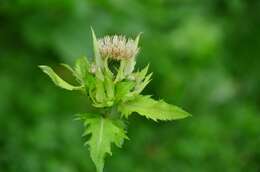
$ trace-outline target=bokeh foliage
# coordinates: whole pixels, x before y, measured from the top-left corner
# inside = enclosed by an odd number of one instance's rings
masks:
[[[136,116],[131,116],[129,126],[129,139],[121,150],[114,149],[113,157],[108,159],[105,171],[140,172],[152,172],[159,171],[163,172],[186,171],[198,172],[219,171],[239,171],[256,172],[260,170],[260,109],[259,105],[260,101],[260,29],[259,16],[260,1],[228,0],[181,0],[107,0],[103,1],[69,0],[47,0],[43,1],[29,0],[1,0],[0,5],[0,172],[39,172],[43,171],[54,172],[65,172],[94,171],[94,167],[88,155],[86,148],[82,146],[83,140],[80,136],[82,132],[81,125],[77,122],[72,122],[74,113],[88,111],[87,101],[77,93],[67,93],[54,86],[44,74],[36,66],[40,64],[49,64],[70,81],[71,77],[65,69],[59,66],[60,62],[72,63],[75,59],[82,55],[92,56],[90,26],[94,27],[98,36],[114,33],[120,33],[135,37],[140,31],[144,33],[140,42],[142,49],[138,57],[139,67],[144,67],[145,63],[150,63],[150,70],[154,73],[153,80],[144,93],[154,94],[156,98],[163,98],[170,103],[180,105],[193,114],[192,118],[170,123],[155,123]]]

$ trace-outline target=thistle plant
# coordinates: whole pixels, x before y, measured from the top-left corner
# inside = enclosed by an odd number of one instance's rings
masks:
[[[140,94],[151,80],[152,73],[148,74],[148,65],[143,69],[139,71],[135,71],[136,57],[140,49],[138,45],[140,34],[134,39],[128,39],[124,36],[106,36],[100,39],[97,39],[93,30],[92,31],[94,55],[93,61],[83,56],[76,60],[74,67],[65,64],[61,64],[70,71],[76,79],[78,85],[72,85],[65,81],[54,72],[52,68],[43,65],[39,66],[51,79],[57,86],[70,91],[79,91],[90,99],[91,105],[95,108],[95,112],[87,112],[82,114],[78,114],[76,118],[82,121],[85,127],[83,136],[90,136],[85,143],[89,148],[91,158],[96,166],[97,172],[102,172],[104,167],[104,161],[107,154],[112,155],[111,148],[111,144],[115,144],[117,147],[121,147],[125,139],[128,139],[125,122],[131,114],[135,112],[140,115],[155,121],[162,120],[175,120],[184,118],[191,115],[178,107],[167,103],[162,100],[156,101],[149,95]]]

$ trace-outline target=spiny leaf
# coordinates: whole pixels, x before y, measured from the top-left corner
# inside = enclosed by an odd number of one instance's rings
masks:
[[[47,67],[49,66],[40,65],[39,68],[43,70],[42,71],[48,75],[56,85],[64,89],[72,91],[73,90],[82,90],[83,88],[83,86],[74,86],[68,83],[59,77],[52,69],[53,68]]]
[[[177,106],[171,105],[161,100],[162,101],[157,101],[153,99],[149,96],[137,95],[134,100],[128,101],[119,105],[118,110],[126,117],[128,117],[132,112],[136,112],[143,116],[144,116],[149,119],[151,119],[155,121],[160,120],[172,120],[181,119],[190,116],[190,114],[186,112]]]
[[[85,118],[84,124],[85,124],[86,129],[84,133],[84,135],[91,135],[90,139],[85,143],[90,146],[89,147],[90,153],[92,159],[96,166],[97,170],[97,172],[103,172],[104,165],[104,161],[106,154],[112,155],[111,148],[111,144],[114,143],[117,147],[121,147],[123,143],[124,139],[127,139],[126,132],[123,128],[118,125],[111,120],[106,118],[101,117],[97,117],[95,118],[91,117],[89,118]]]
[[[139,83],[144,80],[149,68],[149,63],[146,67],[139,72],[135,73],[136,77],[135,75],[137,83]]]
[[[116,84],[116,98],[115,96],[116,101],[125,101],[123,100],[128,98],[127,96],[133,88],[134,86],[134,82],[132,81],[122,81]]]
[[[139,83],[136,84],[136,86],[135,90],[133,94],[136,95],[142,92],[146,86],[150,83],[151,79],[152,73],[151,73],[147,75],[144,80]]]

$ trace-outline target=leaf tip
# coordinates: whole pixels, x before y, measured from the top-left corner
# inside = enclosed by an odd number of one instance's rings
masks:
[[[39,68],[43,70],[43,69],[47,67],[44,65],[38,65]]]
[[[90,27],[93,39],[96,40],[96,35],[94,30],[92,26]]]
[[[183,115],[182,120],[183,118],[192,117],[192,114],[191,114],[184,110],[181,111],[183,111]]]

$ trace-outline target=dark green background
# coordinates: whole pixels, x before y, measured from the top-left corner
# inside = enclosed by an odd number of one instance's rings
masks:
[[[113,157],[107,157],[105,172],[240,172],[260,172],[260,166],[260,11],[260,0],[254,0],[115,0],[93,1],[75,0],[0,0],[0,172],[94,172],[95,168],[89,157],[88,149],[82,146],[84,141],[81,135],[83,129],[81,123],[73,120],[73,114],[88,111],[87,99],[76,92],[67,92],[55,86],[36,66],[40,64],[50,65],[65,78],[71,81],[71,75],[58,64],[62,62],[71,64],[78,57],[84,55],[92,57],[90,26],[94,27],[98,37],[116,33],[133,37],[142,32],[144,32],[140,41],[141,51],[138,57],[138,69],[150,62],[150,70],[154,73],[152,81],[144,92],[157,98],[178,105],[193,114],[192,118],[171,122],[154,122],[135,115],[131,116],[128,126],[129,141],[120,149],[113,147]]]

